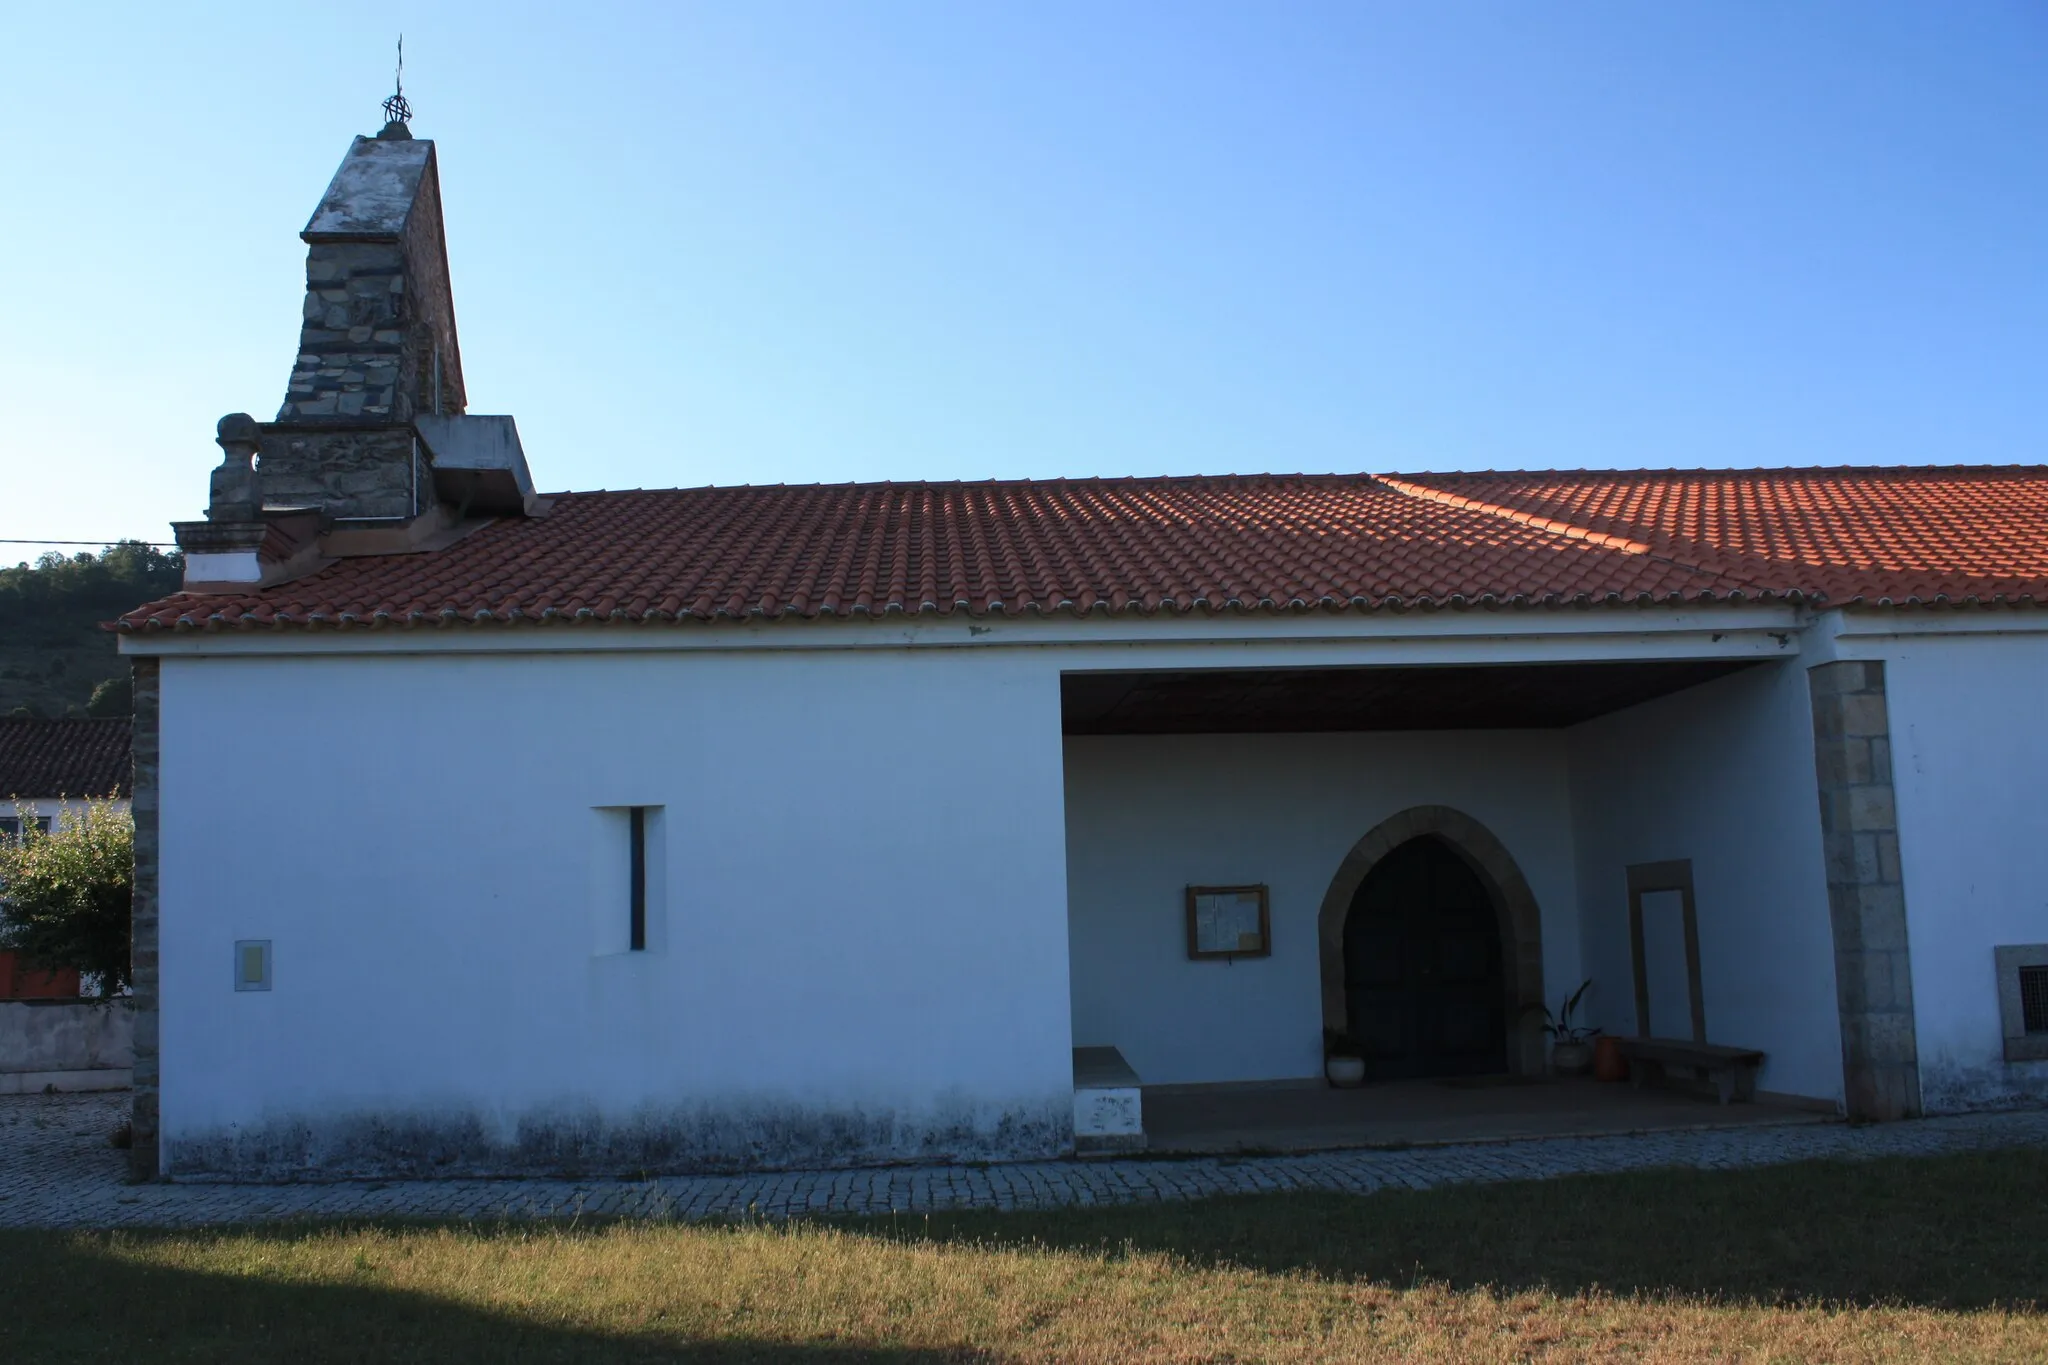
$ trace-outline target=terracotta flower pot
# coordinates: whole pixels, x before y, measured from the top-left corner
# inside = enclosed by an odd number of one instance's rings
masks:
[[[1326,1057],[1325,1070],[1326,1078],[1334,1088],[1357,1088],[1363,1085],[1365,1070],[1363,1060],[1359,1057],[1334,1054]]]
[[[1597,1038],[1594,1045],[1594,1074],[1596,1079],[1603,1082],[1619,1082],[1628,1079],[1628,1064],[1619,1047],[1619,1039],[1604,1035]]]
[[[1553,1071],[1560,1075],[1571,1076],[1585,1075],[1591,1069],[1593,1062],[1593,1046],[1587,1042],[1554,1043],[1551,1050],[1551,1064]]]

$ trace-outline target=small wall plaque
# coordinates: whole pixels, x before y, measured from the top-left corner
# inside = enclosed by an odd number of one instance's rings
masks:
[[[235,942],[235,991],[271,991],[271,940],[244,940]]]
[[[1271,950],[1268,888],[1264,885],[1239,886],[1187,886],[1186,901],[1188,955],[1192,959],[1206,959],[1268,956]]]

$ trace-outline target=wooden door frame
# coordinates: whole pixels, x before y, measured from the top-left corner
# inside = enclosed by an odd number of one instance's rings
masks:
[[[1632,865],[1626,868],[1629,922],[1635,995],[1637,1036],[1650,1037],[1650,1007],[1643,925],[1642,898],[1647,893],[1674,891],[1681,895],[1683,932],[1687,970],[1692,1040],[1701,1044],[1707,1041],[1692,864],[1690,858]]]

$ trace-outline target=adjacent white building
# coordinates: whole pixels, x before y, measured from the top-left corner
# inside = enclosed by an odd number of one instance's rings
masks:
[[[18,838],[29,828],[52,830],[76,818],[91,800],[106,800],[125,812],[131,767],[129,719],[123,718],[59,719],[0,718],[0,839]],[[71,970],[47,971],[29,965],[12,952],[0,951],[0,1001],[76,997],[82,988],[78,972]],[[11,1065],[10,1030],[0,1025],[0,1073],[44,1069]]]
[[[2048,658],[2048,470],[2038,468],[1209,478],[678,490],[536,496],[511,420],[465,414],[432,149],[396,125],[355,145],[309,227],[308,320],[279,420],[225,419],[207,521],[181,524],[190,589],[118,623],[137,676],[137,1164],[144,1173],[252,1176],[353,1171],[641,1170],[1062,1154],[1075,1146],[1075,1049],[1113,1048],[1145,1085],[1313,1081],[1332,1038],[1360,1049],[1376,1079],[1543,1069],[1536,1007],[1587,980],[1594,1023],[1763,1050],[1762,1090],[1876,1118],[2048,1098],[2048,850],[2039,795]]]
[[[53,828],[94,800],[110,800],[117,809],[126,810],[131,769],[130,720],[123,718],[57,719],[0,718],[0,836],[15,836],[32,823],[44,829]]]
[[[125,1003],[101,1004],[80,1000],[94,985],[75,969],[46,967],[0,949],[0,1094],[122,1089],[131,1084],[131,1015]],[[130,722],[122,718],[58,719],[0,719],[0,840],[20,838],[28,829],[57,830],[78,817],[89,801],[104,800],[125,811],[130,773]],[[0,914],[4,914],[4,887],[0,887]]]

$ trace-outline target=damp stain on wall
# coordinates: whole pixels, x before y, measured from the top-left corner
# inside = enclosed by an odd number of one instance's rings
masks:
[[[1059,1096],[1004,1105],[959,1103],[919,1111],[755,1101],[645,1108],[624,1119],[568,1104],[501,1119],[470,1108],[279,1116],[257,1124],[173,1133],[166,1139],[166,1175],[183,1179],[270,1180],[492,1176],[643,1176],[930,1162],[1030,1160],[1061,1156],[1073,1149],[1071,1097]]]
[[[1947,1051],[1921,1063],[1922,1107],[1929,1114],[1993,1110],[2032,1106],[2048,1102],[2048,1062],[2006,1062],[2000,1052],[1976,1059],[1961,1058]]]

